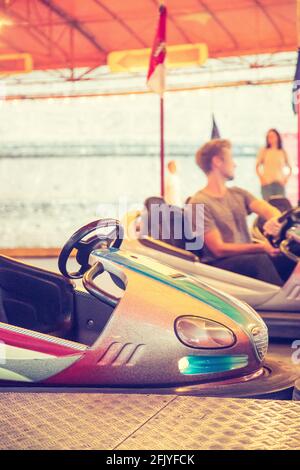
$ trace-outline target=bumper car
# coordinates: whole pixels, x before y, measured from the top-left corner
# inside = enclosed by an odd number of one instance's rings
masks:
[[[83,391],[225,396],[290,397],[296,376],[288,365],[271,360],[265,363],[268,341],[267,326],[251,307],[202,283],[195,277],[187,275],[146,257],[120,249],[123,237],[121,224],[112,219],[101,219],[81,228],[70,238],[61,251],[58,264],[62,275],[22,263],[0,255],[0,375],[1,391]],[[74,250],[79,268],[74,272],[69,271],[69,259]]]
[[[185,249],[185,240],[175,239],[171,226],[168,239],[163,239],[160,228],[158,237],[148,236],[149,231],[143,229],[143,212],[136,211],[127,214],[123,222],[126,227],[127,234],[123,247],[133,252],[150,257],[185,273],[195,276],[200,282],[204,282],[214,288],[229,294],[247,303],[258,312],[268,326],[270,337],[283,338],[298,338],[300,334],[300,207],[288,207],[281,216],[283,227],[279,236],[276,240],[270,240],[274,245],[280,248],[282,254],[295,262],[295,268],[288,279],[282,287],[201,263],[201,258],[195,254]],[[164,200],[160,198],[149,198],[145,204],[147,215],[152,203],[162,208],[162,214],[164,214]],[[253,236],[257,239],[262,239],[262,221],[257,220],[253,228]],[[177,216],[182,218],[182,210],[177,207],[167,223],[172,224]],[[271,202],[281,208],[288,206],[279,198]],[[166,214],[170,217],[170,211],[166,210]]]

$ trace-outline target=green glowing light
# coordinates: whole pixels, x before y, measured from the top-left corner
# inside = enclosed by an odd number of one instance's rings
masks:
[[[248,365],[248,355],[238,355],[232,356],[226,355],[228,356],[188,356],[181,358],[178,362],[178,366],[181,373],[187,375],[205,374],[223,372],[242,368]]]

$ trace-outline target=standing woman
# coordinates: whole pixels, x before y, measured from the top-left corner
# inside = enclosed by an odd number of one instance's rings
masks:
[[[266,201],[272,196],[286,196],[285,187],[292,171],[292,169],[288,159],[288,156],[282,145],[282,139],[280,133],[275,129],[271,129],[267,132],[266,139],[266,146],[259,151],[256,162],[256,172],[260,180],[262,196]]]

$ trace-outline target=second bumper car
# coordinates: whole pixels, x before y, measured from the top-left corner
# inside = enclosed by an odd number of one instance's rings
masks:
[[[247,303],[256,310],[266,323],[271,337],[286,338],[295,338],[300,336],[300,238],[299,234],[300,220],[300,208],[296,207],[283,214],[284,227],[277,242],[284,256],[289,257],[295,261],[295,268],[290,277],[282,287],[231,272],[202,263],[200,258],[193,253],[184,249],[186,241],[167,240],[153,238],[144,233],[139,234],[139,225],[141,218],[141,213],[137,212],[127,214],[124,223],[127,228],[127,236],[122,247],[133,252],[153,258],[176,269],[197,277],[200,282],[204,282],[218,290],[225,292]],[[157,205],[165,202],[157,200]],[[258,230],[256,228],[256,238]]]

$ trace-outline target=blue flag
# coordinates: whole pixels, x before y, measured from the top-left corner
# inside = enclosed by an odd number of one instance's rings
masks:
[[[298,90],[300,90],[300,49],[299,47],[298,52],[297,63],[296,68],[293,85],[293,89],[292,104],[294,113],[297,114],[297,98]]]
[[[215,139],[220,138],[220,133],[217,125],[215,120],[214,113],[212,116],[212,124],[211,139]]]

